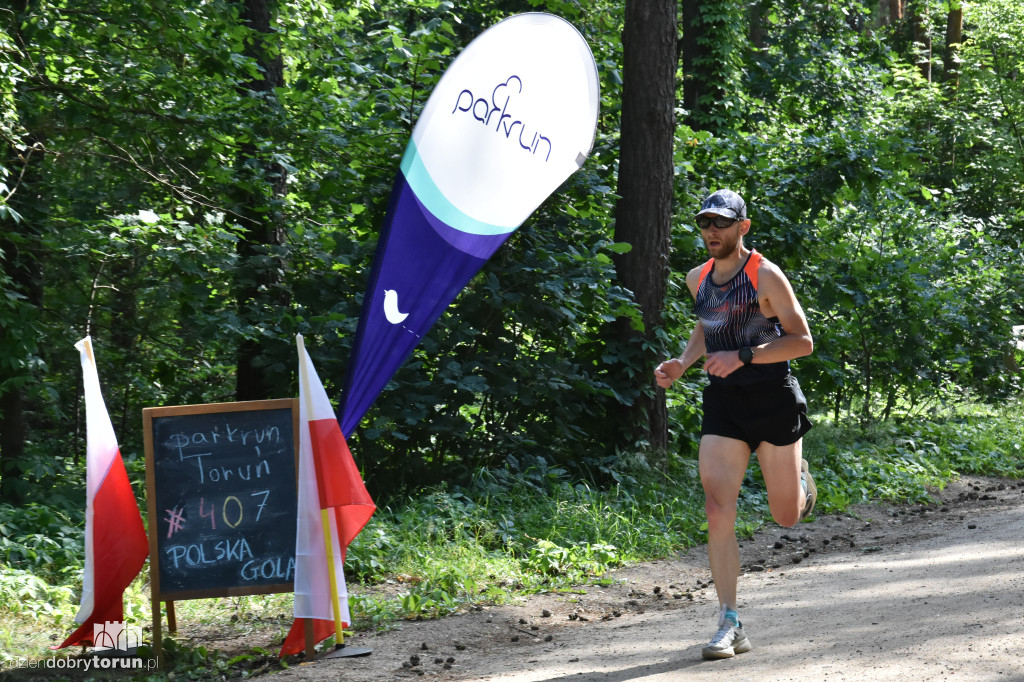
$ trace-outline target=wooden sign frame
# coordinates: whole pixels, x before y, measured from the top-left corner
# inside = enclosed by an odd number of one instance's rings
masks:
[[[294,592],[294,582],[245,586],[237,586],[163,591],[160,582],[160,544],[158,535],[157,482],[155,462],[154,420],[167,417],[206,414],[232,413],[287,409],[291,409],[296,492],[298,486],[300,421],[298,398],[143,408],[144,441],[146,462],[147,503],[149,523],[150,580],[153,626],[153,639],[154,655],[158,657],[162,650],[162,634],[161,601],[167,604],[168,632],[176,632],[176,621],[173,601],[182,600]]]

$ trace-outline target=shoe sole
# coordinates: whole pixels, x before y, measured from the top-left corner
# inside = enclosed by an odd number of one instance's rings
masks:
[[[752,650],[752,646],[748,638],[744,637],[743,640],[734,643],[732,647],[721,650],[716,650],[705,647],[702,651],[702,657],[706,660],[719,660],[733,657],[738,654],[745,653]]]
[[[801,460],[801,474],[807,484],[806,491],[808,498],[805,502],[805,506],[801,514],[800,519],[802,520],[808,516],[812,512],[816,502],[816,486],[810,473],[807,461],[804,459]]]

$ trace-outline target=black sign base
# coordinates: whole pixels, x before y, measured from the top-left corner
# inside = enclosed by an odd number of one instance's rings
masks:
[[[330,651],[318,657],[320,660],[348,657],[358,657],[370,655],[373,649],[366,647],[351,647],[342,645],[337,647],[332,651]]]

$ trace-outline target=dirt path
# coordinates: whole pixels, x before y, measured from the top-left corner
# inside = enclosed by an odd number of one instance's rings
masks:
[[[700,659],[700,649],[714,632],[717,609],[702,547],[682,556],[617,571],[617,583],[607,588],[588,587],[576,593],[537,596],[517,606],[493,607],[442,620],[404,624],[399,631],[351,639],[350,645],[373,647],[369,657],[327,660],[300,665],[272,677],[276,679],[370,682],[417,679],[530,681],[805,680],[855,681],[904,680],[1024,681],[1024,483],[964,478],[940,493],[941,505],[905,507],[860,507],[850,515],[820,518],[797,529],[769,528],[741,544],[740,614],[755,650],[728,660],[709,662]]]

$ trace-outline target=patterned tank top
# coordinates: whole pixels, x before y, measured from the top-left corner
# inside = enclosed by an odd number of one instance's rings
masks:
[[[763,256],[753,249],[745,264],[733,278],[721,285],[715,284],[711,276],[714,266],[714,259],[710,259],[701,269],[695,304],[695,312],[702,325],[707,352],[734,350],[747,346],[756,346],[767,343],[785,334],[777,317],[766,318],[761,311],[757,296],[758,269]],[[784,377],[789,373],[789,362],[753,364],[742,367],[725,378],[710,376],[711,384],[742,386],[765,382]]]

